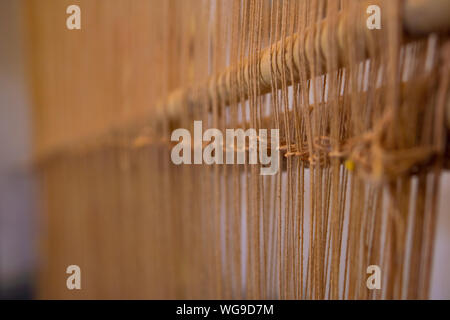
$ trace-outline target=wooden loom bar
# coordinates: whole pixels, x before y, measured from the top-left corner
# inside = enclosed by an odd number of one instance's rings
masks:
[[[258,61],[246,60],[242,65],[230,67],[218,75],[212,76],[204,87],[179,89],[169,95],[167,101],[159,106],[157,115],[159,118],[175,120],[181,114],[184,107],[199,105],[205,100],[199,100],[200,95],[192,95],[194,91],[207,94],[209,101],[213,101],[215,94],[228,104],[230,100],[232,90],[231,77],[241,74],[239,86],[243,86],[243,91],[246,92],[250,82],[250,68],[256,63],[259,68],[260,77],[258,81],[261,94],[270,93],[272,81],[281,85],[282,76],[280,72],[273,72],[284,63],[288,73],[293,72],[294,83],[299,80],[298,71],[302,63],[301,55],[306,56],[307,66],[307,72],[309,72],[308,65],[314,61],[314,55],[321,57],[323,74],[325,70],[325,63],[327,56],[327,48],[329,29],[337,30],[336,37],[338,48],[338,59],[340,67],[345,65],[345,34],[348,28],[345,13],[341,13],[335,26],[329,26],[326,19],[317,25],[306,30],[302,35],[294,34],[268,48],[262,50]],[[407,38],[425,35],[434,32],[446,32],[450,30],[450,0],[408,0],[404,2],[403,15],[403,23]],[[378,35],[376,30],[369,30],[365,24],[366,19],[362,19],[364,25],[355,26],[361,28],[366,39],[365,43],[373,41]],[[292,84],[290,74],[286,78],[288,86]],[[365,53],[367,58],[369,48],[367,48]],[[367,5],[375,2],[370,0]],[[367,8],[363,4],[360,8]],[[285,53],[283,58],[281,52]]]

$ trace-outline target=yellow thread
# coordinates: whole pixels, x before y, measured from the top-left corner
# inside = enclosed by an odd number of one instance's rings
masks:
[[[349,171],[353,171],[355,167],[355,163],[351,160],[346,160],[344,164],[346,169]]]

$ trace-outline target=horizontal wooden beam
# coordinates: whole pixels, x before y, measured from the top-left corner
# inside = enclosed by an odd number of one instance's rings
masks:
[[[302,63],[306,61],[306,72],[310,78],[310,66],[318,57],[321,64],[321,72],[326,73],[326,63],[329,52],[328,45],[330,36],[334,36],[337,43],[337,59],[340,68],[346,64],[346,34],[350,28],[362,28],[360,33],[366,38],[361,42],[365,44],[378,40],[381,35],[377,30],[369,30],[366,26],[366,19],[361,19],[362,25],[356,25],[347,21],[348,15],[343,11],[332,25],[326,19],[314,26],[306,29],[302,34],[294,34],[268,48],[263,49],[257,61],[248,59],[239,65],[230,67],[219,74],[211,77],[207,83],[199,87],[179,89],[169,95],[168,99],[159,105],[157,116],[164,120],[170,119],[175,120],[183,113],[183,108],[202,105],[206,101],[212,102],[216,99],[225,102],[226,106],[232,101],[232,78],[237,79],[242,92],[248,92],[251,84],[251,67],[257,66],[259,75],[258,84],[261,95],[270,92],[272,84],[276,83],[281,87],[282,77],[286,76],[287,85],[291,85],[299,80],[298,70],[302,67]],[[403,22],[406,40],[410,40],[434,32],[448,32],[450,28],[450,0],[406,0],[403,5]],[[361,16],[366,17],[366,5],[361,5]],[[282,65],[288,74],[284,75],[279,71]],[[364,54],[368,57],[371,49],[366,47]],[[377,2],[375,1],[368,1],[367,5]]]

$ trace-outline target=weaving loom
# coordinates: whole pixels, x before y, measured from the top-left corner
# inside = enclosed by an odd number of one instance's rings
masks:
[[[39,292],[41,298],[244,299],[423,299],[429,296],[437,208],[439,197],[440,176],[449,166],[448,134],[450,127],[449,79],[450,61],[450,1],[266,0],[83,0],[76,1],[26,0],[33,91],[34,157],[40,184],[41,221]],[[261,164],[188,164],[175,165],[171,160],[171,133],[179,127],[194,132],[194,121],[202,121],[203,129],[279,129],[279,171],[273,175],[260,175]],[[65,16],[57,14],[75,1],[82,11],[82,30],[63,29]],[[67,265],[79,264],[83,275],[83,291],[68,291],[64,285]],[[372,290],[367,287],[367,267],[375,265],[381,269],[381,289]],[[368,28],[368,5],[380,7],[380,28]]]

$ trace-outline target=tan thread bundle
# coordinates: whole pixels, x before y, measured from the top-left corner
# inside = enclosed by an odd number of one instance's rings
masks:
[[[374,1],[382,7],[382,30],[367,30],[366,1],[194,0],[148,1],[144,0],[78,1],[83,11],[84,28],[77,34],[56,26],[62,21],[55,12],[63,12],[70,1],[27,1],[31,45],[35,106],[35,147],[42,192],[42,220],[40,295],[47,298],[138,298],[361,299],[428,298],[440,175],[445,166],[447,129],[444,114],[448,97],[449,44],[447,36],[434,34],[413,38],[403,32],[403,1]],[[170,158],[170,132],[176,128],[191,128],[194,120],[202,120],[205,127],[224,128],[280,128],[282,167],[276,176],[259,176],[259,165],[173,165]],[[64,269],[72,263],[82,267],[84,289],[78,292],[66,290]],[[382,290],[368,290],[366,267],[377,264],[382,270]]]

